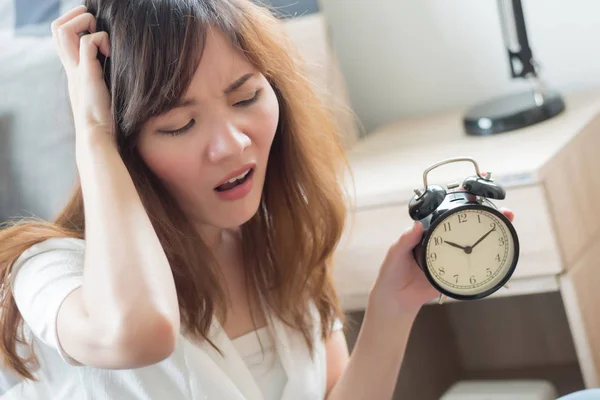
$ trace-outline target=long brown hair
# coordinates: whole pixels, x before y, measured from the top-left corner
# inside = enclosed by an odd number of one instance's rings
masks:
[[[167,256],[174,275],[183,326],[194,338],[206,339],[212,318],[225,310],[224,290],[220,284],[218,270],[209,252],[169,194],[140,158],[135,145],[140,128],[148,119],[169,109],[184,93],[200,61],[208,28],[216,28],[223,32],[266,77],[274,89],[280,105],[280,121],[270,154],[268,169],[260,207],[252,219],[241,227],[247,284],[259,292],[270,311],[303,334],[309,348],[313,350],[312,329],[319,328],[324,339],[329,334],[334,318],[343,318],[331,278],[331,258],[344,230],[346,203],[339,177],[345,164],[340,134],[328,110],[321,105],[301,67],[301,61],[279,22],[268,9],[246,0],[167,0],[155,1],[87,0],[88,11],[97,17],[97,30],[107,31],[111,41],[111,59],[98,56],[104,67],[104,78],[111,92],[114,127],[120,154],[130,173]],[[12,263],[29,247],[50,238],[63,237],[85,238],[85,225],[81,187],[78,182],[70,201],[53,222],[25,219],[8,223],[0,233],[0,277],[2,285],[0,328],[0,348],[6,365],[22,377],[34,379],[29,362],[36,362],[34,353],[29,360],[19,356],[16,345],[24,343],[22,319],[8,285]],[[313,326],[309,309],[311,300],[316,306],[321,318],[321,327]]]

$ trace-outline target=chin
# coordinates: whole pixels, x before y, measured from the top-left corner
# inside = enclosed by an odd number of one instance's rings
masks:
[[[235,204],[221,205],[218,213],[214,213],[211,219],[211,225],[224,229],[234,229],[238,228],[249,221],[258,211],[260,203],[260,197],[257,199],[244,199],[245,201],[239,203],[243,204]]]

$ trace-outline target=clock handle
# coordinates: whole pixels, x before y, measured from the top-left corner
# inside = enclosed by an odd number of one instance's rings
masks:
[[[462,161],[471,162],[474,166],[475,170],[478,177],[485,179],[492,175],[490,173],[486,173],[486,177],[482,176],[480,172],[479,167],[477,163],[473,158],[467,157],[459,157],[455,158],[452,158],[441,161],[430,166],[424,171],[423,176],[423,181],[424,187],[423,191],[426,191],[428,188],[427,177],[428,173],[432,171],[432,170],[441,166],[455,162],[464,162]]]

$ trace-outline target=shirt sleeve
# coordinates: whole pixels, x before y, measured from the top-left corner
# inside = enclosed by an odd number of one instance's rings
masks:
[[[82,365],[63,351],[58,338],[56,321],[60,305],[70,293],[82,285],[83,279],[84,253],[84,241],[79,239],[63,238],[53,238],[35,245],[24,252],[14,263],[11,273],[13,294],[17,306],[26,324],[37,338],[47,345],[57,350],[61,358],[70,365]]]
[[[332,331],[336,331],[341,330],[343,329],[343,325],[342,321],[338,318],[337,317],[334,321],[332,329]]]

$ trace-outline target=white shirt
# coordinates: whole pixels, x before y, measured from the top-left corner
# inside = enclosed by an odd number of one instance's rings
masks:
[[[326,360],[325,347],[318,328],[314,330],[315,350],[312,360],[300,333],[293,331],[275,317],[271,318],[268,326],[233,340],[229,339],[215,318],[208,336],[225,353],[223,358],[208,343],[198,344],[190,341],[183,335],[179,335],[172,355],[159,363],[142,368],[125,370],[110,370],[82,366],[66,354],[58,341],[56,319],[60,305],[66,296],[82,284],[85,246],[85,241],[77,239],[50,239],[29,249],[15,262],[11,275],[15,301],[25,321],[24,331],[33,343],[35,353],[41,366],[34,374],[39,381],[19,381],[6,371],[0,371],[0,400],[27,399],[146,400],[195,399],[268,400],[323,399],[326,385]],[[311,310],[315,318],[320,318],[314,305]],[[338,320],[333,329],[342,329]]]
[[[265,399],[280,399],[287,380],[287,375],[280,361],[274,346],[273,336],[266,327],[253,331],[233,340],[233,344],[249,369],[260,388]]]

